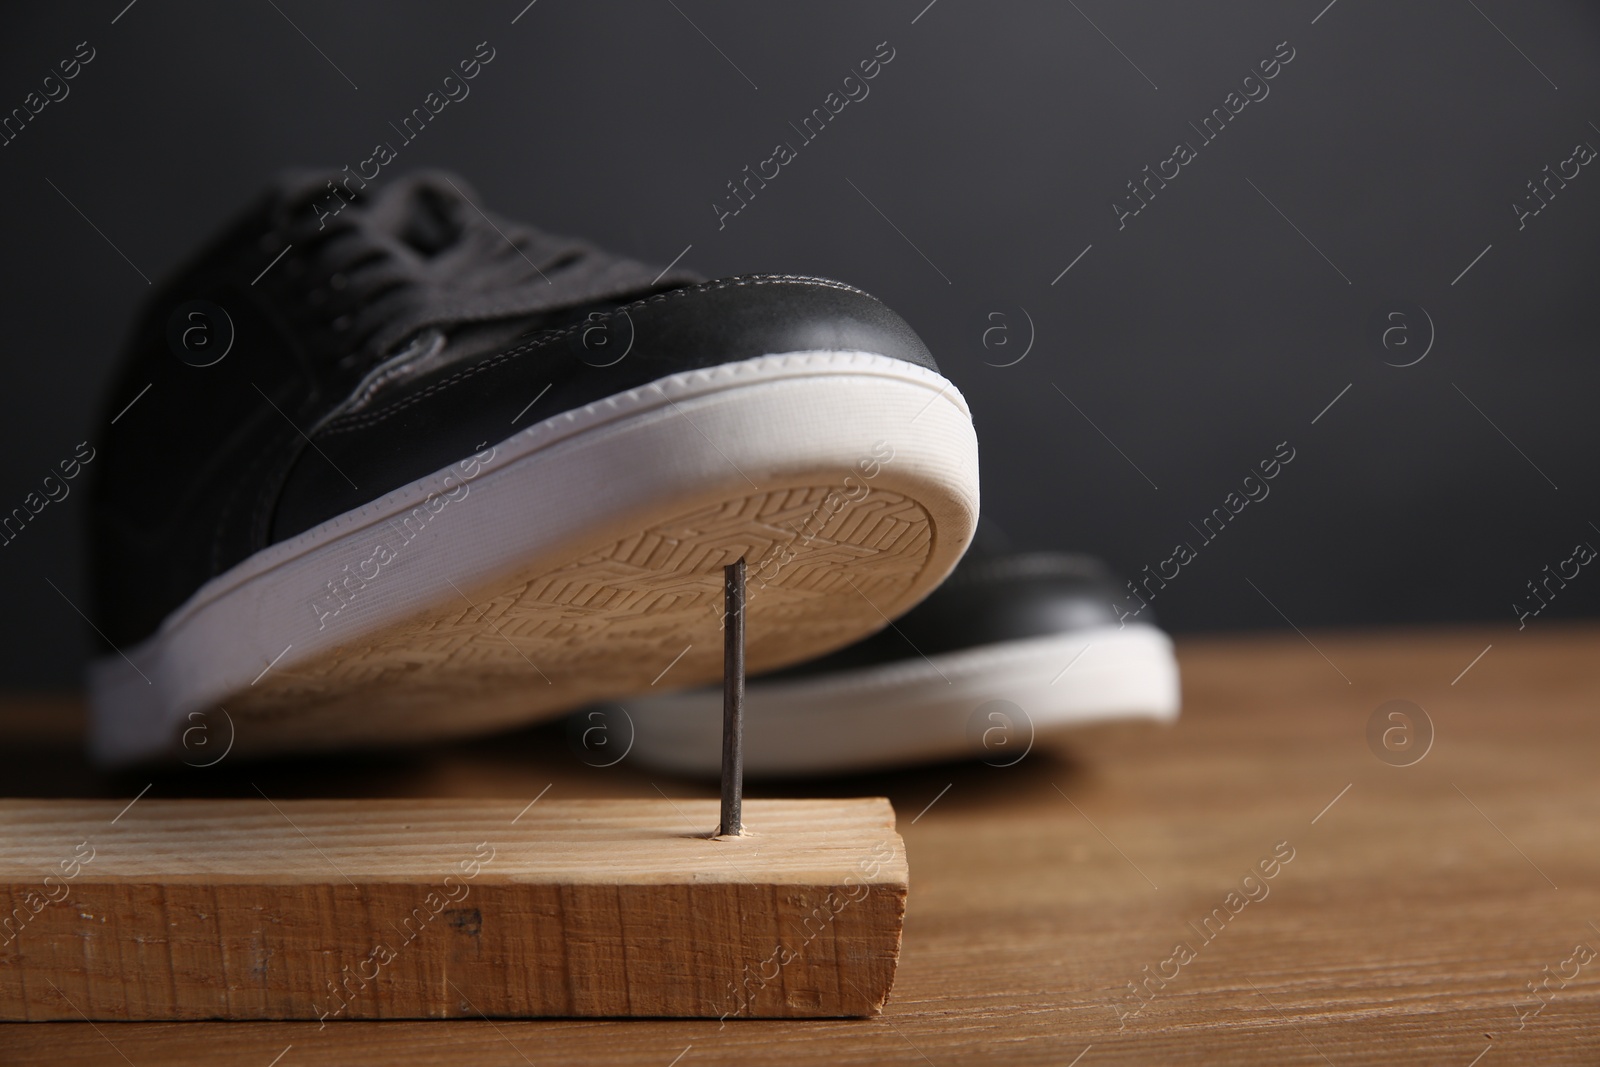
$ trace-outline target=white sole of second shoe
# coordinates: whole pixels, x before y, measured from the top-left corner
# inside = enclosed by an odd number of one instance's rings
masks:
[[[711,681],[721,672],[722,567],[744,557],[748,567],[748,661],[756,671],[825,653],[875,630],[929,593],[957,562],[972,534],[978,507],[977,450],[969,413],[956,388],[935,372],[863,351],[772,354],[667,378],[545,420],[461,462],[256,554],[201,588],[148,639],[91,665],[92,749],[103,762],[121,763],[180,755],[186,729],[204,721],[212,745],[225,716],[234,752],[261,753],[397,744],[490,731],[545,718],[591,701]]]
[[[753,681],[747,687],[743,740],[745,773],[755,776],[803,776],[871,770],[968,757],[1001,766],[1020,762],[1038,739],[1089,723],[1121,719],[1175,720],[1179,710],[1179,678],[1170,638],[1152,626],[1136,623],[998,643],[880,666],[780,682]],[[719,772],[722,713],[721,690],[696,690],[623,703],[633,729],[630,759],[671,771],[705,777]]]

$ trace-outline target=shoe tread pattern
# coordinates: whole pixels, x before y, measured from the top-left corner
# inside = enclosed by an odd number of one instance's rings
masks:
[[[933,526],[923,506],[906,496],[878,489],[834,511],[827,506],[838,485],[817,485],[757,492],[652,524],[633,535],[567,561],[537,561],[527,570],[478,586],[355,642],[332,646],[289,669],[281,668],[224,701],[238,724],[238,747],[259,752],[398,743],[482,732],[537,720],[584,703],[645,692],[670,664],[659,691],[717,681],[721,672],[722,568],[743,556],[749,567],[747,662],[753,673],[822,653],[885,625],[881,607],[896,604],[923,573],[932,545]]]

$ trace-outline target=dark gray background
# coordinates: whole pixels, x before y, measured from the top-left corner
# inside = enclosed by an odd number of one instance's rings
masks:
[[[692,244],[683,264],[708,275],[774,270],[838,276],[877,294],[914,324],[973,406],[982,444],[984,509],[1020,545],[1090,549],[1131,574],[1166,557],[1280,440],[1297,458],[1154,602],[1172,630],[1491,620],[1513,635],[1525,584],[1600,536],[1595,480],[1600,167],[1588,167],[1519,233],[1512,203],[1582,140],[1600,147],[1600,13],[1589,3],[1447,0],[1399,5],[1357,0],[1189,4],[907,2],[779,6],[660,0],[639,3],[345,4],[251,0],[229,5],[113,0],[10,10],[0,34],[0,109],[10,110],[84,39],[98,56],[0,157],[7,226],[0,275],[9,338],[0,381],[0,512],[13,508],[78,441],[98,439],[99,394],[130,314],[156,279],[286,164],[356,164],[482,40],[498,52],[462,102],[448,106],[388,171],[440,165],[459,171],[501,212],[663,264]],[[56,686],[76,679],[86,628],[64,596],[84,604],[80,491],[0,548],[0,683]],[[1297,54],[1251,105],[1121,232],[1108,205],[1147,164],[1154,165],[1284,40]],[[896,58],[745,210],[719,231],[712,203],[886,39]],[[1410,368],[1368,340],[1369,320],[1389,300],[1422,304],[1438,335],[1426,359]],[[1583,571],[1529,627],[1600,607],[1600,576]]]

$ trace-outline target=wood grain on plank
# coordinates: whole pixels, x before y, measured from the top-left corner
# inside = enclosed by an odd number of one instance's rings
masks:
[[[533,805],[487,800],[138,800],[134,805],[94,800],[0,800],[0,1017],[16,1020],[342,1019],[549,1016],[853,1016],[880,1012],[893,981],[905,904],[907,866],[891,806],[883,799],[748,802],[746,836],[714,839],[715,802],[659,799],[549,800]]]

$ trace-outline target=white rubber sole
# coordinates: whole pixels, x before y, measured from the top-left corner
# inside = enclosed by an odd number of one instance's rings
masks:
[[[1135,624],[994,644],[881,666],[783,682],[753,682],[747,686],[743,740],[745,773],[755,776],[797,776],[858,771],[970,757],[1001,766],[1020,761],[1037,739],[1067,728],[1110,719],[1141,718],[1171,722],[1179,711],[1179,678],[1170,638],[1152,626]],[[624,702],[635,731],[630,758],[670,771],[696,775],[718,774],[722,712],[721,691],[704,689]]]
[[[259,553],[203,586],[145,642],[91,664],[92,751],[101,761],[117,763],[175,755],[194,714],[226,710],[236,752],[255,753],[408,743],[523,724],[596,700],[711,681],[721,675],[721,568],[743,556],[749,565],[748,654],[751,670],[769,669],[826,652],[872,632],[928,594],[954,566],[971,538],[978,509],[977,447],[965,401],[947,379],[906,362],[864,352],[801,352],[771,355],[671,377],[545,420],[452,466]]]

